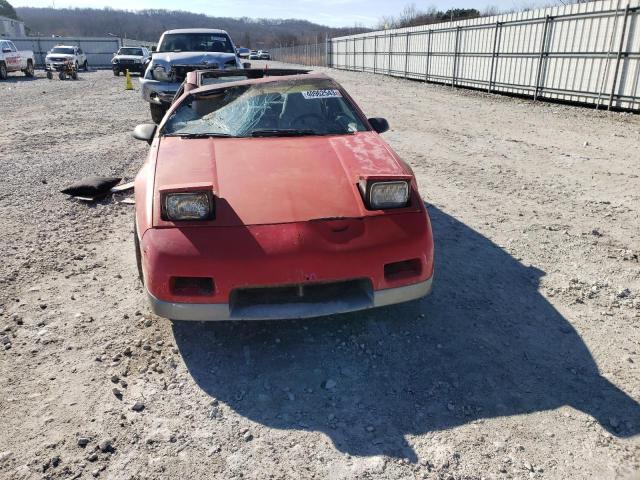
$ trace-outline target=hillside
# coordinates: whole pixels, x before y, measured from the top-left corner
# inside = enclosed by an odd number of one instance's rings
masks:
[[[26,24],[32,34],[71,36],[104,36],[110,33],[123,37],[156,42],[163,31],[174,28],[202,27],[209,28],[220,28],[228,31],[237,45],[257,48],[270,46],[287,45],[324,39],[326,35],[337,36],[368,31],[362,28],[333,28],[298,19],[261,19],[214,17],[182,11],[153,10],[131,11],[108,9],[90,9],[86,8],[62,9],[21,7],[16,9],[18,14]]]

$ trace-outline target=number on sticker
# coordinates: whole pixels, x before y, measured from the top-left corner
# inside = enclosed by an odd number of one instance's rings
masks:
[[[306,99],[329,98],[340,98],[341,96],[339,90],[335,89],[320,89],[318,90],[313,90],[305,91],[301,92],[304,98]]]

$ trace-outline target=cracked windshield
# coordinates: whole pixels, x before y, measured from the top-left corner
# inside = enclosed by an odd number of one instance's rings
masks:
[[[342,94],[335,83],[327,79],[308,80],[303,81],[287,80],[229,87],[196,94],[186,101],[170,116],[164,129],[164,135],[177,136],[228,136],[233,137],[266,136],[325,135],[351,134],[358,131],[365,131],[366,127],[356,110]]]

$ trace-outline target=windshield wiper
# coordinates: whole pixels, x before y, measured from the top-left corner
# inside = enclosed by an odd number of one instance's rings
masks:
[[[207,138],[237,138],[234,136],[229,134],[223,133],[172,133],[170,134],[166,134],[163,136],[170,137],[178,137],[190,139]]]
[[[264,137],[297,136],[320,135],[314,131],[310,129],[261,129],[259,130],[255,130],[251,132],[251,137]]]

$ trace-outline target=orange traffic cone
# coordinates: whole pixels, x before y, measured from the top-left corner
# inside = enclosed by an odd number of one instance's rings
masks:
[[[125,80],[125,90],[134,90],[130,74],[128,69],[126,69]]]

